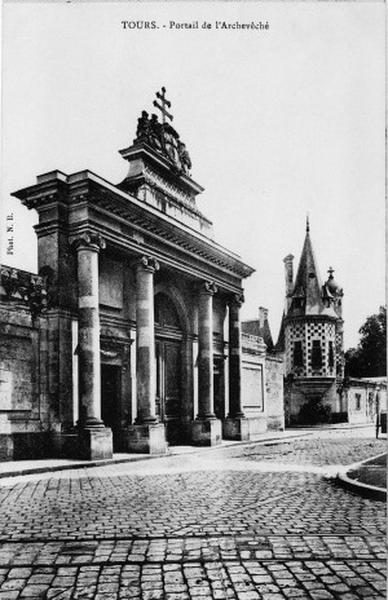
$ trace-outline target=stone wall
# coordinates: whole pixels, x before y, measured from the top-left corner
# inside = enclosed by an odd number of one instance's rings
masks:
[[[45,369],[41,359],[42,339],[45,335],[45,327],[40,318],[32,321],[29,309],[19,304],[9,304],[0,300],[0,460],[26,459],[32,456],[39,457],[47,455],[48,433],[50,417],[47,402],[47,378],[44,373]]]
[[[313,424],[319,422],[329,422],[334,423],[347,422],[354,425],[361,424],[374,424],[376,420],[376,413],[387,410],[387,386],[386,381],[376,381],[365,379],[352,379],[340,383],[334,381],[325,388],[319,389],[319,382],[308,381],[304,380],[285,381],[285,409],[286,425],[307,424]],[[326,418],[322,412],[322,408],[327,410]],[[307,416],[311,419],[306,420]]]
[[[265,361],[265,388],[266,404],[267,426],[267,430],[283,430],[285,426],[284,405],[283,375],[284,369],[283,358],[275,355],[267,354]]]
[[[23,459],[46,456],[48,451],[50,426],[52,418],[49,406],[48,351],[48,335],[47,318],[42,316],[41,312],[46,303],[46,292],[42,278],[34,274],[1,265],[0,270],[0,460]]]
[[[336,380],[324,378],[304,378],[292,380],[286,377],[284,394],[285,400],[285,421],[286,425],[311,425],[319,423],[330,422],[346,421],[346,414],[340,412],[340,404],[337,392]]]
[[[241,379],[242,409],[246,417],[250,419],[250,428],[251,434],[255,434],[267,431],[265,387],[265,345],[260,337],[253,335],[242,333],[242,370]]]

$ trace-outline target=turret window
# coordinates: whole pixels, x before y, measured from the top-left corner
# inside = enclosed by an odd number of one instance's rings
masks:
[[[302,367],[303,365],[303,354],[302,343],[301,341],[297,341],[295,342],[294,342],[293,363],[294,367]]]
[[[322,367],[322,353],[321,344],[319,340],[313,340],[312,345],[311,363],[312,367],[313,368],[317,369]]]
[[[334,346],[332,341],[329,341],[328,360],[329,367],[332,368],[334,367]]]

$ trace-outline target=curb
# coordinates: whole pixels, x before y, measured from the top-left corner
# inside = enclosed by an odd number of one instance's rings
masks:
[[[339,424],[303,425],[293,425],[292,427],[295,429],[299,428],[304,429],[308,429],[312,431],[316,431],[319,430],[323,431],[334,430],[347,430],[367,428],[373,428],[375,427],[373,423],[358,423],[354,424],[346,423],[337,423]]]
[[[142,461],[190,455],[213,451],[228,448],[242,447],[257,444],[261,445],[282,443],[286,441],[311,435],[310,431],[285,436],[281,438],[275,437],[263,439],[244,441],[231,444],[220,445],[209,447],[194,447],[190,450],[180,453],[168,453],[161,455],[147,455],[137,456],[134,454],[129,458],[106,459],[90,461],[75,462],[71,464],[57,465],[41,467],[29,467],[22,469],[5,472],[0,472],[0,479],[15,477],[26,475],[46,473],[78,469],[82,469],[105,466],[116,464],[131,463]]]
[[[382,456],[386,456],[385,452],[368,459],[349,465],[348,464],[346,472],[340,473],[337,474],[337,480],[340,485],[358,494],[368,498],[385,502],[387,501],[387,490],[383,488],[363,483],[349,477],[348,477],[347,473],[352,470],[356,469]]]

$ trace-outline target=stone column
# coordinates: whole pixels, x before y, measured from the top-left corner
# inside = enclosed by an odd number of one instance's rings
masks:
[[[81,454],[84,458],[91,459],[110,458],[112,454],[112,431],[105,426],[101,419],[101,391],[100,348],[99,297],[98,258],[99,250],[105,248],[105,243],[99,235],[93,234],[84,234],[75,240],[75,246],[77,253],[78,293],[78,347],[79,369],[79,427]]]
[[[199,289],[198,334],[198,414],[197,418],[192,425],[192,439],[194,444],[201,445],[215,445],[221,443],[221,422],[215,417],[214,410],[213,356],[213,295],[217,292],[217,288],[214,283],[208,282],[204,282]]]
[[[136,380],[137,416],[135,424],[129,427],[128,434],[129,449],[136,452],[156,454],[165,453],[167,448],[166,444],[164,424],[159,423],[155,413],[156,380],[154,313],[154,274],[159,268],[159,263],[152,257],[143,256],[135,262],[136,274]]]
[[[137,393],[137,423],[157,423],[155,412],[156,378],[155,351],[154,312],[154,273],[160,268],[158,263],[154,258],[142,257],[136,266],[136,365]]]
[[[249,420],[245,418],[242,408],[241,385],[242,365],[241,326],[240,315],[240,311],[244,298],[242,294],[235,294],[231,299],[229,305],[229,414],[223,425],[223,431],[225,439],[246,440],[250,438],[249,431]]]

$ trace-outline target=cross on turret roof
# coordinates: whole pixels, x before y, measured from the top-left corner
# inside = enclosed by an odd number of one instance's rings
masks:
[[[160,104],[155,100],[154,99],[153,105],[161,111],[163,126],[166,122],[166,117],[170,119],[171,121],[173,120],[173,116],[166,110],[166,105],[169,109],[171,106],[171,102],[165,98],[166,90],[164,86],[161,88],[161,92],[156,92],[156,97],[160,100]]]

